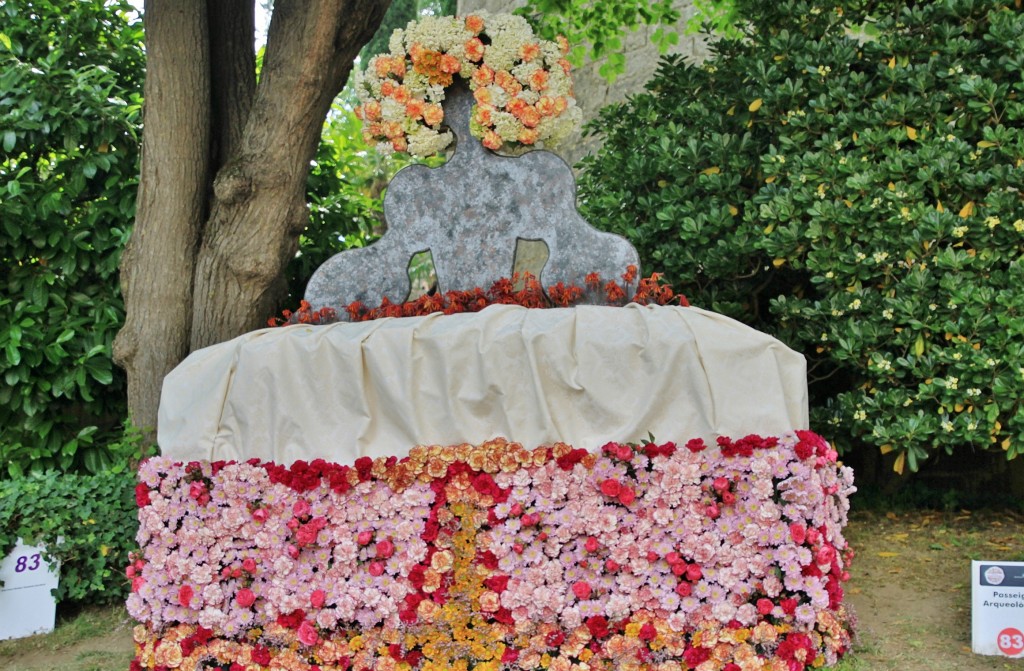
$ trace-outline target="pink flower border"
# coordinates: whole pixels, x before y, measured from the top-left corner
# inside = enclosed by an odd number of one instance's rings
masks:
[[[616,668],[626,657],[641,668],[719,670],[778,669],[793,671],[835,662],[850,644],[849,617],[841,601],[851,553],[842,535],[853,489],[851,470],[840,465],[829,443],[810,431],[799,431],[776,438],[721,439],[710,449],[698,438],[684,444],[604,445],[598,454],[561,444],[530,449],[498,439],[480,446],[415,447],[405,459],[359,459],[351,467],[318,460],[285,466],[255,461],[178,463],[166,458],[151,458],[141,467],[136,495],[140,508],[139,550],[126,572],[133,585],[128,610],[138,620],[136,669],[202,668],[202,662],[226,669],[429,669],[433,668],[532,669]]]

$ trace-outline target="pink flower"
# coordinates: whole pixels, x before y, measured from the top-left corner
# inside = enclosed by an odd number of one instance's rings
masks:
[[[716,492],[721,493],[729,489],[730,483],[728,479],[724,477],[718,477],[713,480],[713,487]]]
[[[572,591],[577,598],[582,600],[590,598],[592,591],[590,584],[585,581],[577,581],[572,586]]]
[[[243,560],[242,565],[243,570],[249,573],[254,573],[256,569],[256,561],[250,557]]]
[[[326,596],[326,592],[321,589],[317,589],[312,592],[310,599],[311,605],[315,608],[322,608],[325,602]]]
[[[256,508],[252,513],[253,519],[260,523],[262,523],[266,521],[268,517],[268,511],[264,508]]]
[[[509,515],[512,517],[517,517],[521,515],[523,511],[521,504],[517,502],[517,503],[513,504],[510,510]]]
[[[686,569],[686,577],[689,581],[694,582],[701,579],[703,573],[700,566],[696,564],[689,564]]]
[[[309,515],[311,511],[311,507],[308,501],[304,499],[300,499],[295,502],[292,509],[293,513],[296,517],[303,517]]]
[[[692,592],[692,587],[691,583],[687,582],[681,582],[676,585],[675,590],[676,594],[680,596],[685,598],[690,596]]]
[[[304,620],[298,628],[297,633],[299,639],[302,644],[308,646],[314,646],[320,639],[319,635],[314,626],[307,621]]]
[[[235,600],[241,607],[246,608],[250,607],[255,601],[256,597],[250,588],[242,588],[236,593]]]
[[[627,486],[623,486],[618,495],[619,502],[627,506],[634,502],[636,498],[636,494],[634,490]]]
[[[774,608],[773,602],[769,599],[765,598],[759,598],[756,604],[757,612],[761,615],[767,615],[771,613]]]
[[[717,504],[712,503],[706,506],[704,510],[706,515],[712,519],[717,519],[720,515],[720,510]]]
[[[599,548],[599,542],[595,537],[591,536],[586,539],[584,547],[589,552],[596,552]]]
[[[368,545],[372,541],[373,537],[373,531],[369,530],[365,530],[360,532],[357,536],[357,543],[363,546]]]
[[[376,556],[382,559],[386,559],[390,557],[394,554],[395,548],[394,544],[390,539],[386,539],[377,542],[375,548]]]
[[[802,545],[806,539],[807,531],[806,527],[802,524],[794,522],[789,525],[790,536],[795,544]]]
[[[297,559],[300,553],[299,549],[293,544],[286,545],[286,554],[293,559]]]
[[[146,582],[141,576],[137,576],[132,579],[131,586],[131,592],[138,592],[145,583]]]
[[[377,577],[381,576],[384,572],[385,567],[382,562],[374,561],[369,564],[368,569],[369,572],[372,576]]]
[[[178,592],[178,600],[181,605],[188,608],[194,595],[194,591],[192,587],[186,584],[181,586]]]

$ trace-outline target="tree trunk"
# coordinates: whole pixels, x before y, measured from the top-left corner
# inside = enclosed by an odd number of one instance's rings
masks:
[[[307,224],[306,178],[330,104],[344,85],[356,55],[381,22],[389,0],[276,0],[260,80],[256,85],[253,51],[253,0],[146,0],[145,9],[147,54],[146,109],[139,207],[133,235],[122,261],[122,282],[128,318],[115,343],[115,360],[128,372],[129,410],[133,423],[155,435],[160,388],[164,376],[192,350],[226,340],[265,324],[284,288],[283,270],[298,247],[298,236]]]
[[[191,311],[195,256],[206,211],[206,195],[209,187],[210,97],[206,4],[200,0],[145,0],[147,72],[144,88],[145,108],[140,181],[135,227],[121,261],[121,286],[126,308],[126,320],[113,345],[114,361],[127,371],[129,412],[135,425],[150,434],[155,430],[162,378],[188,354],[191,329]]]

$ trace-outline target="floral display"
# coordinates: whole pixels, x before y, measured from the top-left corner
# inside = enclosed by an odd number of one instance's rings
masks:
[[[639,270],[631,264],[622,276],[623,284],[612,280],[604,281],[598,273],[589,273],[585,279],[585,287],[556,283],[545,290],[537,279],[528,273],[498,280],[486,291],[480,288],[467,291],[451,291],[440,294],[426,294],[414,300],[398,304],[392,303],[385,298],[379,306],[371,309],[357,301],[344,306],[344,312],[350,321],[357,322],[389,317],[421,316],[434,313],[454,314],[479,311],[490,305],[500,304],[517,305],[530,308],[572,307],[583,303],[594,302],[610,305],[624,305],[627,295],[626,287],[636,279]],[[671,286],[664,281],[661,273],[654,273],[648,277],[640,279],[630,301],[642,305],[675,305],[690,306],[685,295],[675,293]],[[271,317],[267,325],[274,327],[295,324],[327,324],[339,321],[337,310],[330,307],[315,309],[306,301],[302,301],[297,311],[284,310],[281,317]],[[521,279],[523,288],[517,288]],[[593,301],[596,295],[602,301]]]
[[[327,671],[348,670],[649,669],[659,671],[797,671],[832,664],[850,647],[850,623],[841,588],[852,554],[843,537],[853,477],[827,442],[807,430],[776,437],[721,438],[711,447],[703,441],[603,445],[597,453],[559,443],[530,449],[499,438],[481,445],[416,446],[403,459],[362,457],[349,466],[318,460],[285,466],[261,461],[180,463],[160,456],[141,465],[137,490],[140,548],[125,571],[133,586],[127,609],[137,619],[134,670],[194,669]]]
[[[564,38],[557,43],[538,39],[525,19],[515,15],[478,13],[464,17],[423,17],[394,32],[389,43],[389,53],[372,57],[365,72],[355,81],[361,103],[355,112],[364,122],[364,135],[368,142],[377,142],[381,151],[405,151],[418,156],[431,156],[444,150],[453,140],[452,132],[443,129],[445,89],[454,83],[456,75],[467,83],[475,98],[470,130],[488,148],[493,150],[556,142],[576,128],[582,116],[574,101]]]

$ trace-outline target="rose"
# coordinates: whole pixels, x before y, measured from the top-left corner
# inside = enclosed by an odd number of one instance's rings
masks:
[[[243,560],[242,565],[243,570],[251,574],[255,572],[256,568],[256,561],[250,557]]]
[[[386,559],[390,557],[394,554],[395,548],[394,544],[390,539],[386,539],[377,542],[375,546],[376,557],[382,559]]]
[[[188,608],[194,595],[194,591],[192,587],[186,584],[180,587],[178,593],[178,600],[181,605]]]
[[[691,583],[687,582],[681,582],[676,585],[675,590],[676,594],[683,598],[690,596],[692,592],[692,587]]]
[[[594,537],[592,536],[587,538],[584,545],[585,549],[589,552],[596,552],[599,548],[599,541]]]
[[[730,484],[728,479],[724,477],[716,477],[713,481],[713,489],[717,492],[721,494],[729,489]]]
[[[358,533],[357,538],[357,543],[362,546],[368,545],[372,541],[374,533],[370,530],[365,530]]]
[[[629,505],[634,502],[636,498],[636,494],[634,490],[627,486],[623,486],[618,495],[618,500],[624,505]]]
[[[319,635],[314,626],[307,621],[303,621],[296,632],[301,643],[307,646],[314,646],[319,640]]]
[[[310,597],[311,605],[315,608],[322,608],[325,602],[326,596],[326,592],[322,589],[318,589],[313,591]]]
[[[246,608],[252,606],[256,599],[254,592],[248,588],[242,588],[236,593],[235,600],[241,607]]]
[[[774,603],[770,599],[764,598],[759,598],[756,603],[757,612],[761,615],[767,615],[771,613],[774,608]]]
[[[579,600],[589,599],[592,593],[592,589],[589,583],[585,581],[577,581],[572,586],[572,592]]]
[[[293,513],[296,517],[304,517],[310,514],[311,508],[309,502],[304,499],[300,499],[295,502],[292,509]]]
[[[689,564],[686,568],[685,574],[687,579],[692,582],[700,580],[703,574],[700,566],[696,564]]]
[[[605,496],[612,497],[616,497],[620,494],[622,486],[617,479],[609,478],[600,483],[600,490]]]
[[[795,544],[802,545],[806,539],[807,535],[807,529],[803,524],[794,522],[789,525],[790,536]]]
[[[264,508],[256,508],[252,513],[253,519],[260,523],[262,523],[266,521],[268,517],[268,511]]]
[[[372,576],[377,577],[381,576],[384,572],[385,568],[384,564],[382,562],[374,561],[369,564],[368,569],[369,572]]]

